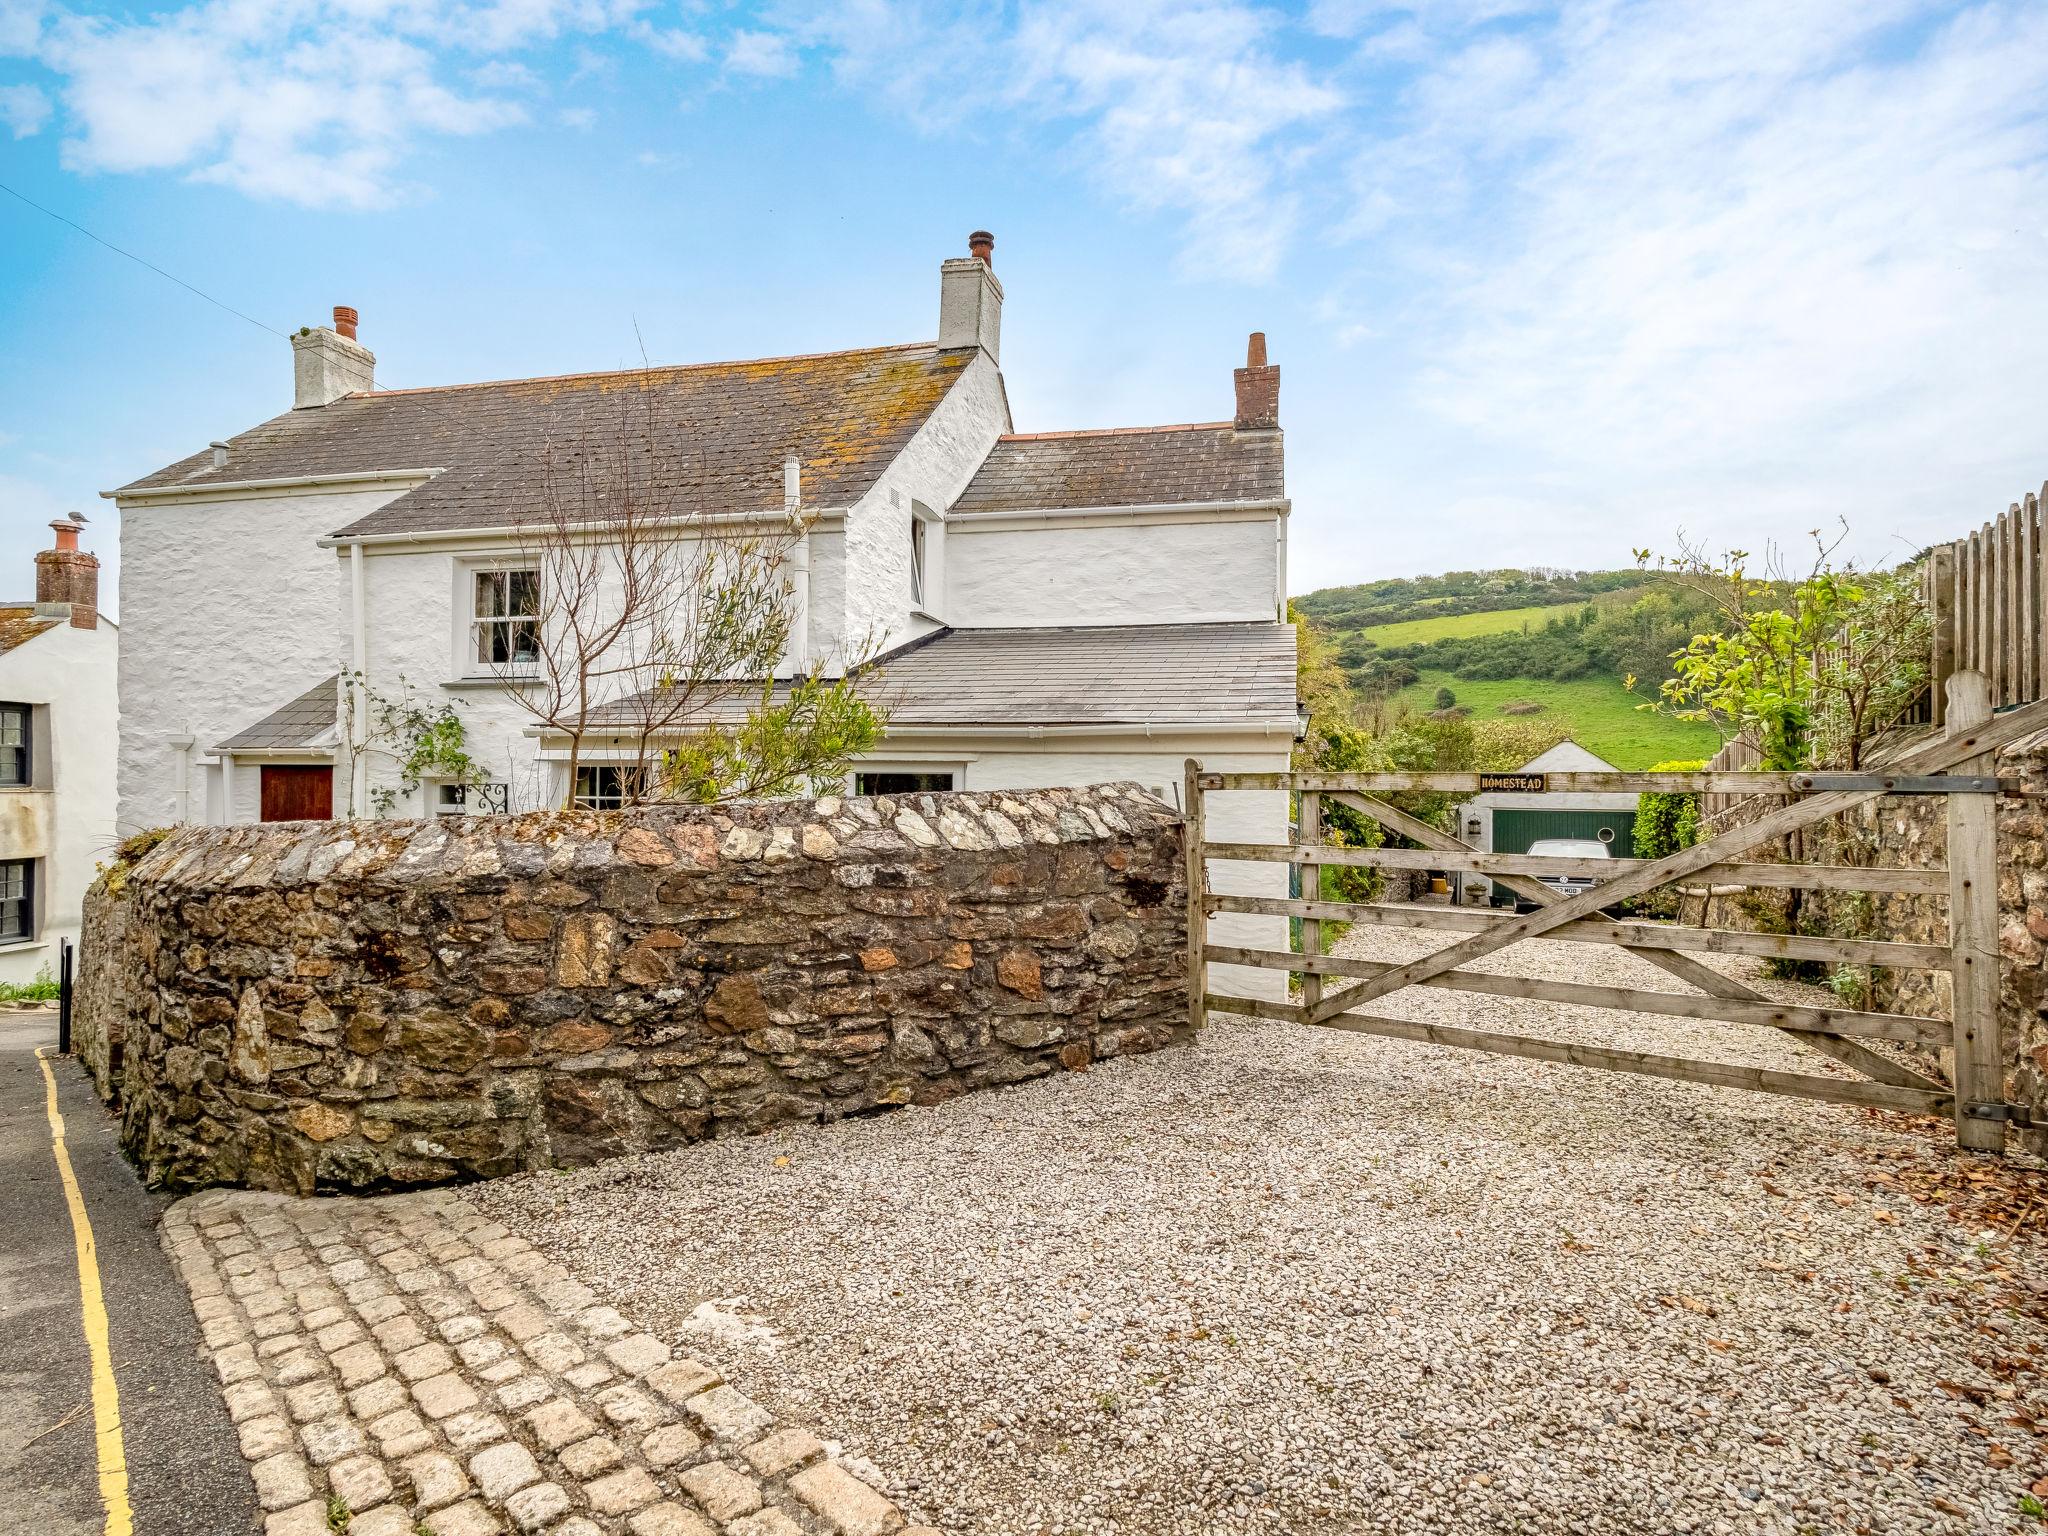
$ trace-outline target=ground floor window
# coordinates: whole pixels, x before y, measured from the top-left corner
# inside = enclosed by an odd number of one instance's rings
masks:
[[[600,810],[620,808],[645,798],[647,776],[645,767],[629,765],[587,765],[577,768],[574,801],[580,807]]]
[[[923,772],[898,770],[856,771],[854,777],[856,795],[893,795],[911,793],[952,791],[955,787],[955,774],[950,771]]]
[[[0,862],[0,942],[32,940],[36,932],[34,910],[34,860],[7,860]]]
[[[433,812],[436,816],[507,814],[509,803],[509,786],[501,781],[473,785],[443,783],[435,785]]]

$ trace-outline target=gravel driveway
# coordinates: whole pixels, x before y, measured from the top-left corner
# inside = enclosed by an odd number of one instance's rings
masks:
[[[1962,1532],[2040,1529],[2022,1505],[2044,1465],[2036,1355],[2047,1333],[2040,1246],[1909,1198],[1908,1187],[1959,1168],[1937,1128],[1878,1113],[1226,1017],[1195,1046],[923,1109],[494,1183],[469,1197],[778,1412],[839,1436],[914,1515],[962,1533],[1457,1532]],[[1808,1070],[1838,1070],[1764,1031],[1411,988],[1379,1006],[1387,1013]],[[1536,941],[1487,961],[1499,970],[1672,989],[1670,977],[1608,947]],[[1344,950],[1401,960],[1432,946],[1426,935],[1354,929]]]

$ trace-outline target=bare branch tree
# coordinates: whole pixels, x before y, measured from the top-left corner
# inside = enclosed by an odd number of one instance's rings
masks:
[[[621,803],[657,798],[723,799],[778,793],[843,764],[874,741],[880,719],[865,702],[863,676],[824,679],[818,665],[797,657],[796,676],[778,687],[800,611],[792,582],[793,554],[810,529],[800,505],[716,515],[684,503],[673,432],[653,419],[653,391],[646,387],[622,393],[604,430],[543,447],[540,506],[520,523],[517,569],[477,571],[473,653],[532,720],[569,743],[563,806],[573,805],[593,737],[629,744],[630,756],[618,766]]]

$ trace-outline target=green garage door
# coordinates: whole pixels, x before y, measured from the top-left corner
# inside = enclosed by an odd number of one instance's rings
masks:
[[[1597,839],[1611,844],[1614,858],[1633,858],[1633,811],[1597,811],[1500,808],[1493,815],[1493,851],[1517,853],[1526,852],[1534,841],[1547,838]]]

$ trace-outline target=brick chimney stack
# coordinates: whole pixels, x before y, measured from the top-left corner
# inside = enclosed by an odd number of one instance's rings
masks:
[[[1236,407],[1234,425],[1239,430],[1278,429],[1277,410],[1280,380],[1279,366],[1268,364],[1266,338],[1264,332],[1252,332],[1248,338],[1247,365],[1234,371]]]
[[[55,547],[36,555],[36,605],[39,612],[63,610],[73,627],[89,630],[97,628],[98,561],[95,555],[79,550],[78,543],[81,522],[68,518],[53,521],[50,525],[56,536]]]

